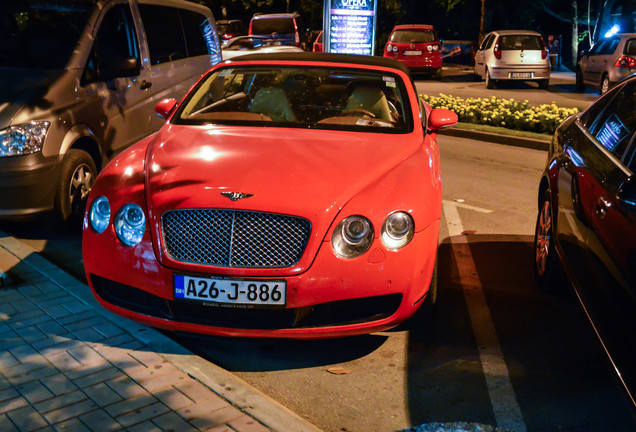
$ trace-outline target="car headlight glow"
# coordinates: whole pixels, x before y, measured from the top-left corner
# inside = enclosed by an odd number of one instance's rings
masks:
[[[390,249],[398,249],[407,245],[413,237],[414,231],[414,222],[411,216],[405,212],[395,212],[388,216],[383,224],[381,234],[381,240],[386,247]]]
[[[343,219],[336,227],[332,236],[332,246],[335,252],[340,256],[344,258],[355,258],[365,253],[370,247],[373,241],[374,235],[373,227],[370,221],[362,216],[354,215]]]
[[[131,246],[135,246],[142,240],[145,230],[145,216],[141,207],[136,204],[128,203],[120,209],[115,218],[114,225],[117,236],[124,245]]]
[[[93,230],[100,234],[104,232],[108,226],[110,221],[111,212],[110,205],[107,198],[104,196],[99,196],[92,204],[90,210],[89,216],[90,224]]]
[[[33,121],[29,123],[13,126],[0,130],[0,157],[25,155],[41,151],[50,125],[49,121]]]

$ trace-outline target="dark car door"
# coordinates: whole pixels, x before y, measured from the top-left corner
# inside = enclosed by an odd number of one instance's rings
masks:
[[[582,295],[587,311],[624,382],[636,392],[636,339],[634,335],[636,328],[636,204],[620,198],[621,191],[627,188],[634,189],[633,171],[636,167],[635,149],[636,145],[636,80],[632,80],[615,91],[604,109],[591,125],[589,132],[590,145],[599,149],[593,160],[588,160],[587,169],[588,199],[583,204],[589,228],[586,243],[589,254],[588,269],[590,281]]]

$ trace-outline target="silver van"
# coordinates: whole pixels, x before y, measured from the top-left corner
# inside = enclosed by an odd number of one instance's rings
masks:
[[[0,217],[11,218],[54,210],[64,220],[81,215],[87,197],[97,173],[112,156],[160,127],[164,121],[154,113],[154,105],[163,98],[180,98],[208,68],[222,60],[214,18],[209,9],[188,1],[169,0],[24,0],[0,3]]]
[[[550,67],[549,54],[540,33],[523,30],[500,30],[489,33],[484,39],[475,54],[474,74],[486,81],[486,87],[490,89],[495,88],[500,81],[520,80],[537,82],[539,88],[547,89],[549,85],[550,73]]]

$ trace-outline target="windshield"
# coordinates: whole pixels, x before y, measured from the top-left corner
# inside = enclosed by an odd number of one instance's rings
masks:
[[[243,66],[237,65],[215,70],[203,79],[190,94],[173,119],[175,124],[221,124],[370,131],[388,133],[408,133],[413,127],[405,87],[399,76],[384,72],[330,67]]]
[[[427,43],[436,41],[436,36],[434,32],[429,30],[396,30],[391,36],[391,42],[396,43]]]
[[[543,40],[539,36],[529,35],[505,35],[500,37],[498,47],[499,50],[543,50],[544,48]]]
[[[28,1],[0,3],[0,66],[55,69],[62,69],[66,66],[90,15],[93,6],[90,2],[82,1],[70,1]]]
[[[282,34],[295,33],[295,26],[292,18],[264,18],[258,19],[252,19],[252,34],[267,34],[278,33]]]

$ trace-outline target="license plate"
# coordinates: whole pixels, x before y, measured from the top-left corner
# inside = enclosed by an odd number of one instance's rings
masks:
[[[522,73],[511,73],[510,76],[512,78],[531,78],[533,77],[533,73],[529,73],[526,72]]]
[[[198,277],[186,275],[174,275],[174,293],[175,299],[184,299],[222,304],[283,306],[286,304],[286,281],[267,281],[228,279],[205,277]]]
[[[406,56],[417,56],[422,55],[422,51],[420,50],[408,50],[403,52],[403,54]]]

